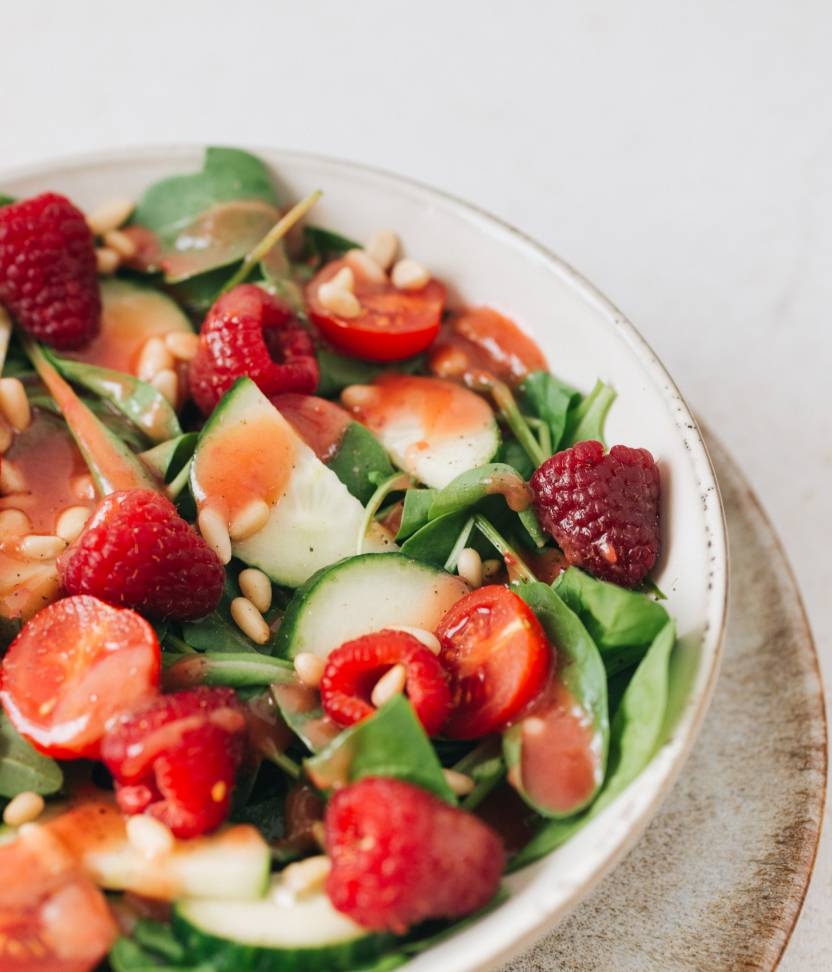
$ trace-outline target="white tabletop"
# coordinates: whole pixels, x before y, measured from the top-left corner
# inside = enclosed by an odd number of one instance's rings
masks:
[[[141,3],[20,1],[3,5],[0,117],[0,168],[103,147],[186,141],[280,145],[355,159],[414,176],[474,201],[528,231],[585,273],[620,306],[657,350],[695,409],[735,454],[781,533],[805,595],[828,680],[832,669],[832,615],[828,591],[832,509],[832,74],[832,6],[825,0],[733,0],[596,2],[396,0],[230,2],[150,0]],[[832,832],[826,838],[808,900],[782,969],[825,969],[832,938],[827,906],[832,885]]]

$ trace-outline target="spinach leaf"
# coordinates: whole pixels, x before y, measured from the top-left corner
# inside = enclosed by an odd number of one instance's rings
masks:
[[[283,719],[292,731],[310,752],[315,753],[323,750],[339,737],[340,729],[323,711],[318,692],[308,688],[296,678],[286,682],[275,681],[271,686],[272,695]]]
[[[4,206],[15,202],[15,198],[6,194],[0,193],[0,206]]]
[[[300,259],[317,267],[342,256],[350,250],[362,248],[360,244],[350,239],[332,231],[313,225],[306,225],[303,230],[303,246]]]
[[[98,367],[62,358],[50,352],[49,357],[58,370],[66,379],[86,389],[110,404],[124,415],[144,433],[151,442],[161,442],[181,435],[182,431],[175,411],[164,396],[153,386],[131,375],[115,370]]]
[[[606,673],[598,650],[580,619],[549,586],[539,582],[517,584],[514,589],[532,609],[558,654],[558,679],[574,701],[591,721],[595,736],[593,751],[597,762],[596,793],[603,780],[609,743],[609,726]],[[504,732],[504,753],[509,770],[520,765],[522,756],[523,724],[522,720]],[[509,778],[529,805],[545,816],[555,817],[566,815],[532,801],[523,788],[519,773],[510,773]],[[583,807],[573,807],[567,812],[571,815]]]
[[[412,535],[418,530],[427,524],[429,520],[429,512],[438,490],[430,488],[413,488],[408,490],[405,495],[401,523],[396,537],[396,541],[401,541]]]
[[[304,761],[304,768],[315,786],[323,790],[371,776],[389,777],[410,782],[432,792],[449,803],[456,804],[456,798],[445,779],[441,766],[426,734],[407,699],[402,695],[397,695],[369,717],[345,730],[319,754]]]
[[[580,396],[578,392],[544,370],[530,373],[520,386],[519,391],[520,402],[523,412],[534,416],[544,422],[549,431],[550,442],[549,455],[558,451],[566,429],[569,410],[579,401]]]
[[[401,552],[415,559],[438,566],[444,566],[450,555],[459,536],[470,516],[467,511],[461,510],[430,521],[410,536],[401,546]]]
[[[655,637],[670,618],[662,605],[645,594],[625,589],[617,585],[595,579],[574,565],[561,574],[552,586],[561,598],[581,619],[600,651],[609,677],[639,661]]]
[[[616,396],[616,392],[602,381],[598,380],[592,391],[570,409],[561,445],[562,449],[568,448],[580,441],[593,440],[604,442],[604,427],[607,414]]]
[[[320,375],[316,394],[322,397],[334,398],[349,385],[370,383],[374,378],[388,371],[410,374],[424,369],[426,356],[420,355],[396,363],[394,367],[364,361],[340,354],[326,348],[320,348],[317,353]]]
[[[295,681],[294,668],[290,662],[252,651],[239,653],[206,651],[202,653],[182,655],[164,670],[164,684],[169,689],[181,689],[204,685],[222,685],[236,688],[267,687],[275,683],[290,683]]]
[[[279,205],[269,172],[263,162],[253,155],[240,149],[223,147],[207,147],[201,172],[168,177],[148,188],[137,205],[132,221],[151,230],[164,241],[173,240],[179,231],[196,217],[218,203],[246,200],[260,200],[275,207]]]
[[[364,426],[357,422],[351,422],[346,429],[336,452],[326,463],[353,495],[365,506],[376,490],[372,476],[385,480],[395,473],[386,451],[371,432]]]
[[[522,479],[528,481],[534,472],[536,467],[525,450],[515,438],[504,439],[496,455],[495,460],[506,464],[512,467]]]
[[[167,483],[171,483],[189,462],[193,455],[199,436],[197,432],[188,432],[162,442],[140,454],[142,461],[155,472],[159,479]]]
[[[202,273],[171,285],[167,289],[171,296],[191,315],[192,319],[201,320],[218,298],[229,277],[228,267],[221,268]]]
[[[597,799],[587,811],[571,819],[547,821],[533,838],[512,861],[510,869],[515,870],[533,862],[561,845],[606,807],[634,781],[651,760],[660,744],[668,702],[669,686],[669,661],[675,642],[675,628],[672,621],[668,621],[655,638],[628,685],[620,701],[611,729],[607,777]]]
[[[11,798],[20,792],[31,791],[44,795],[48,795],[57,792],[63,786],[63,774],[59,764],[50,758],[40,754],[27,742],[21,738],[5,714],[0,710],[0,796]]]
[[[131,938],[121,937],[116,942],[107,957],[113,972],[220,972],[213,963],[200,962],[196,964],[188,962],[184,947],[180,946],[181,951],[176,953],[178,958],[171,958],[172,946],[166,942],[168,953],[161,953],[156,949],[142,946]],[[176,942],[171,931],[170,937]],[[162,940],[159,934],[158,943]]]
[[[17,636],[21,629],[23,623],[18,619],[11,619],[0,615],[0,656],[3,653]]]

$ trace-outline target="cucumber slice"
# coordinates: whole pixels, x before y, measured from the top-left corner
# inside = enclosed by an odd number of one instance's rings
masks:
[[[311,652],[325,658],[334,648],[349,640],[384,628],[404,625],[433,631],[449,608],[470,590],[460,578],[430,565],[397,553],[364,555],[351,558],[322,571],[296,592],[288,607],[278,634],[276,653],[290,658],[301,652]]]
[[[351,386],[342,392],[342,400],[357,419],[374,433],[399,468],[431,487],[442,488],[462,473],[485,464],[495,455],[501,441],[494,414],[485,400],[463,387],[440,379],[418,376],[392,374],[380,376],[369,386]]]
[[[247,564],[260,568],[276,583],[297,588],[319,570],[355,552],[365,510],[339,479],[297,435],[290,425],[250,379],[240,379],[219,404],[200,435],[191,469],[191,488],[200,510],[214,506],[231,522],[237,512],[254,499],[264,499],[270,507],[269,520],[257,533],[232,545],[233,554]],[[394,541],[379,527],[372,525],[365,539],[364,549],[371,552],[395,549]]]
[[[271,890],[266,898],[255,902],[230,902],[226,900],[182,901],[175,905],[172,921],[175,933],[185,947],[189,958],[208,961],[217,972],[259,972],[271,969],[287,972],[335,972],[358,968],[382,953],[394,940],[391,935],[368,932],[333,907],[322,889],[294,898],[282,891],[279,875],[273,881]]]

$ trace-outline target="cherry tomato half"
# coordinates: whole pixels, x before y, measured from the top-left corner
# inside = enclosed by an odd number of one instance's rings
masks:
[[[491,585],[473,591],[455,603],[442,619],[436,633],[441,643],[440,661],[450,677],[453,709],[443,733],[452,738],[468,739],[477,738],[501,729],[529,703],[544,687],[553,654],[539,621],[521,598],[503,586]]]
[[[153,628],[133,610],[113,607],[91,596],[79,595],[60,600],[39,612],[23,628],[5,655],[0,672],[0,702],[17,731],[41,752],[59,759],[98,758],[101,739],[112,720],[157,690],[160,674],[160,647]]]
[[[347,354],[372,361],[399,361],[424,351],[437,336],[446,297],[445,287],[433,278],[422,289],[405,291],[395,288],[387,278],[372,279],[347,257],[327,264],[310,282],[306,292],[310,317],[327,340]],[[342,317],[325,308],[319,297],[320,287],[346,266],[353,271],[355,282],[354,292],[361,305],[361,312],[353,318]]]

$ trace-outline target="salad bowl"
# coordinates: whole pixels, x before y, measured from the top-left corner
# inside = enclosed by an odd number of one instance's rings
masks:
[[[389,174],[342,161],[270,149],[254,149],[270,167],[285,198],[299,199],[320,188],[325,193],[316,210],[316,222],[359,239],[366,239],[380,226],[392,226],[407,244],[448,286],[452,297],[488,305],[509,315],[535,338],[558,374],[577,388],[590,388],[598,375],[614,388],[618,397],[605,426],[607,442],[645,447],[657,458],[662,478],[662,557],[653,575],[680,636],[671,661],[670,696],[661,747],[645,770],[593,820],[558,849],[506,878],[508,897],[499,906],[411,960],[412,971],[468,972],[496,967],[572,910],[633,846],[681,771],[703,720],[717,677],[726,610],[727,558],[722,508],[711,464],[694,418],[664,367],[626,318],[572,268],[518,231],[478,209],[435,190]],[[138,197],[147,185],[175,173],[198,169],[203,149],[195,146],[104,153],[1,174],[3,190],[24,198],[48,188],[65,194],[86,210],[111,197]]]

